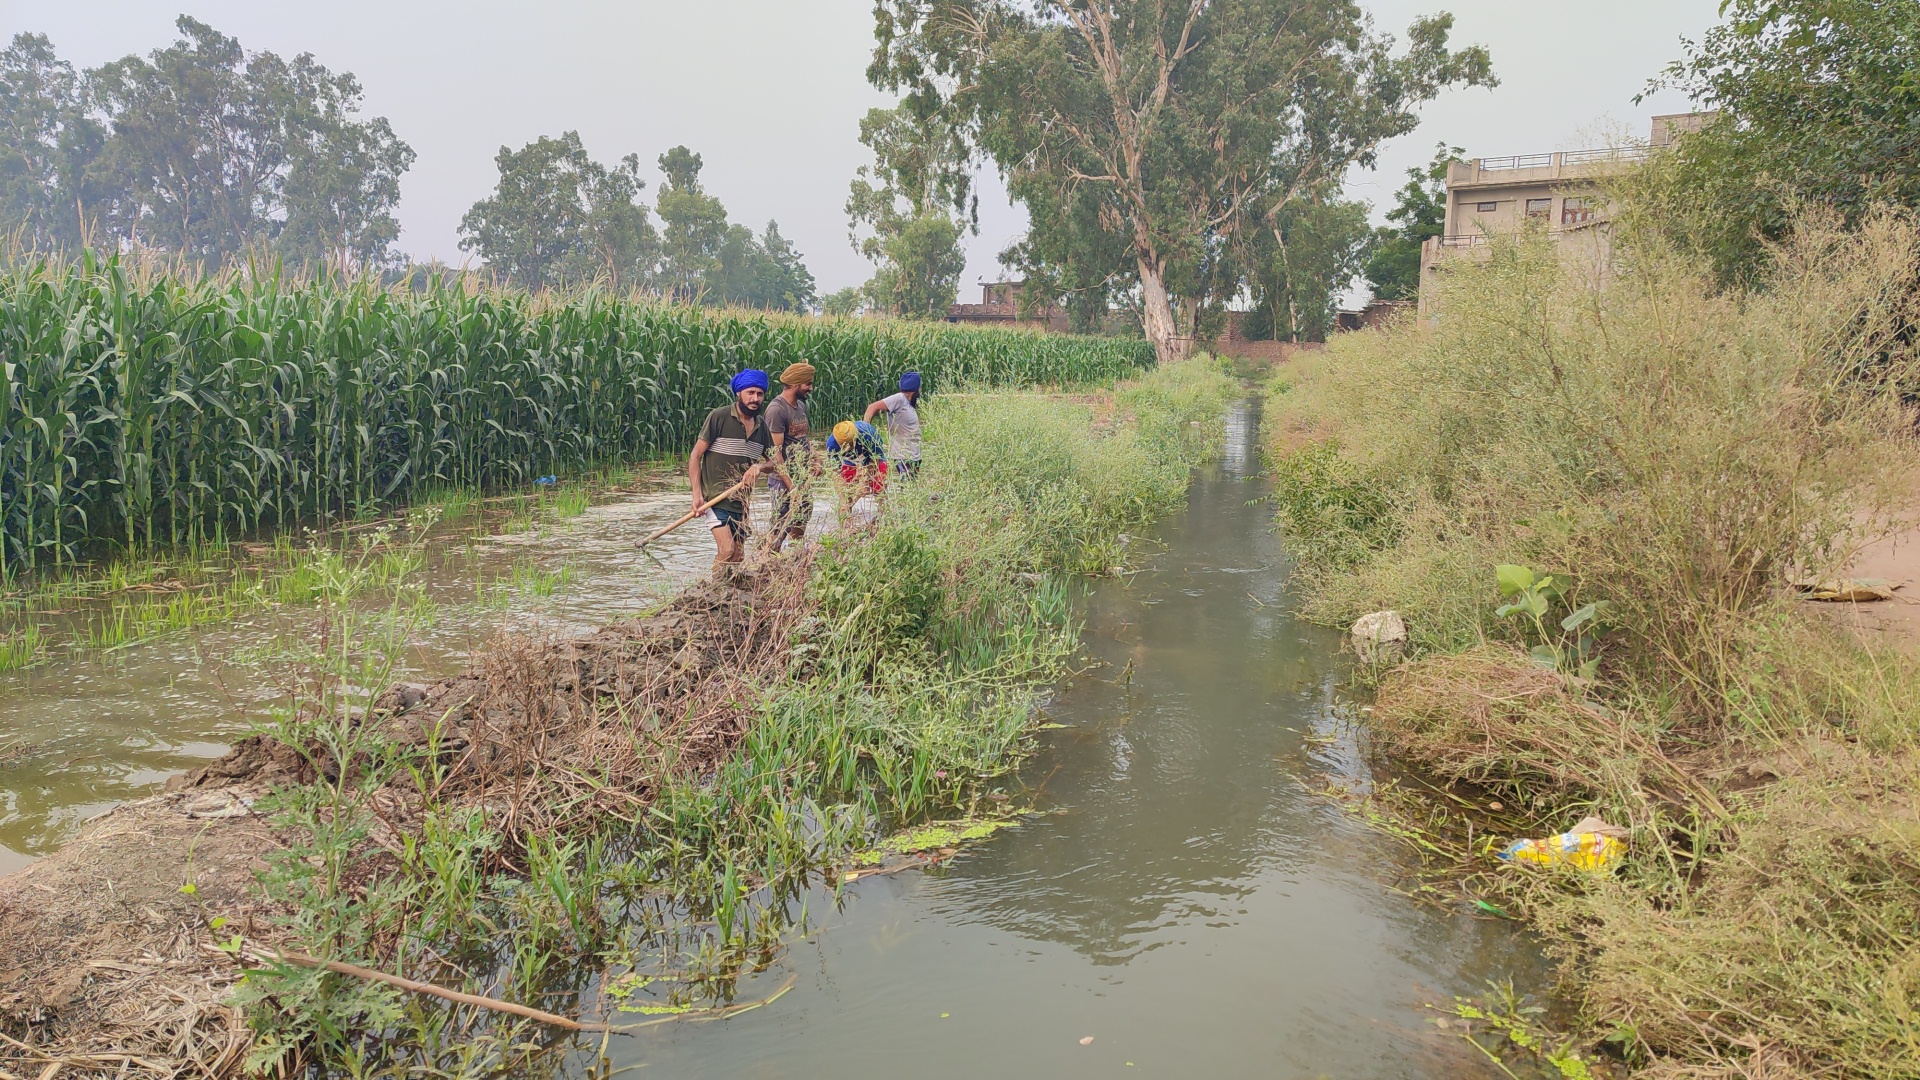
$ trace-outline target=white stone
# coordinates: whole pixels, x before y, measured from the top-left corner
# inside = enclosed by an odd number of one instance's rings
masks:
[[[1395,663],[1404,653],[1408,637],[1406,625],[1400,614],[1390,609],[1364,615],[1353,624],[1350,633],[1355,652],[1364,663]]]

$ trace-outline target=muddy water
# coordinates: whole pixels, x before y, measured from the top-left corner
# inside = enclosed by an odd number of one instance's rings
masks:
[[[0,873],[8,873],[57,848],[89,818],[119,802],[155,791],[169,775],[216,757],[287,694],[290,665],[272,658],[276,645],[310,630],[317,615],[311,606],[286,606],[238,620],[149,639],[105,653],[75,654],[62,650],[37,667],[0,674]],[[415,580],[435,603],[405,659],[407,677],[430,678],[460,671],[472,651],[501,630],[582,632],[665,599],[708,568],[713,546],[705,531],[691,525],[662,540],[649,560],[635,550],[634,541],[679,516],[687,507],[684,482],[661,481],[642,491],[600,496],[581,516],[475,539],[475,522],[451,523],[427,543],[427,563]],[[516,570],[567,571],[568,578],[544,596],[500,583]]]
[[[1297,621],[1283,583],[1285,563],[1256,472],[1255,415],[1235,412],[1224,466],[1195,482],[1185,514],[1165,526],[1147,572],[1097,587],[1089,606],[1088,649],[1104,666],[1075,682],[1050,704],[1048,720],[1063,725],[1025,775],[1050,816],[983,843],[940,872],[862,880],[839,912],[817,897],[809,912],[816,931],[740,989],[740,1001],[766,996],[797,975],[793,989],[769,1006],[723,1022],[658,1027],[614,1044],[616,1067],[645,1066],[649,1077],[873,1077],[1421,1077],[1489,1075],[1479,1052],[1436,1028],[1424,1004],[1484,992],[1487,980],[1539,981],[1537,954],[1510,927],[1420,907],[1382,885],[1398,854],[1317,791],[1328,778],[1364,783],[1365,770],[1331,711],[1339,674],[1335,636]]]

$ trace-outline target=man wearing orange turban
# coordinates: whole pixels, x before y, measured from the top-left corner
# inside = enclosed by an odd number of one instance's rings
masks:
[[[817,469],[812,459],[807,404],[816,371],[814,365],[801,361],[789,365],[779,374],[783,389],[766,408],[766,422],[773,442],[775,471],[768,481],[775,501],[775,524],[771,542],[775,551],[779,551],[787,539],[803,539],[813,510],[810,496],[798,490]]]

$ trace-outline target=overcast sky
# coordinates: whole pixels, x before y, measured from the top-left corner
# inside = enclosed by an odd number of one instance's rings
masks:
[[[759,227],[772,217],[799,247],[824,292],[865,280],[871,268],[849,247],[843,205],[853,170],[867,159],[856,126],[867,108],[891,103],[865,83],[873,0],[328,0],[0,0],[0,32],[47,32],[62,56],[83,67],[170,44],[174,19],[183,9],[256,50],[313,53],[324,65],[356,74],[366,89],[366,112],[386,116],[419,157],[403,183],[401,248],[459,263],[457,225],[466,208],[490,191],[497,176],[492,160],[499,148],[578,128],[591,154],[605,162],[638,151],[652,191],[660,180],[652,162],[663,150],[682,142],[704,155],[703,179],[736,220]],[[1471,157],[1582,148],[1612,128],[1645,138],[1648,116],[1689,107],[1671,92],[1634,105],[1644,82],[1714,21],[1718,0],[1616,0],[1604,5],[1554,0],[1370,0],[1378,27],[1399,32],[1421,12],[1453,10],[1457,41],[1487,44],[1502,85],[1496,90],[1450,91],[1425,110],[1422,128],[1384,148],[1379,170],[1355,174],[1350,190],[1384,213],[1407,167],[1428,161],[1437,140],[1464,147]],[[1024,229],[1024,216],[988,177],[961,298],[970,300],[975,280],[998,274],[997,253]]]

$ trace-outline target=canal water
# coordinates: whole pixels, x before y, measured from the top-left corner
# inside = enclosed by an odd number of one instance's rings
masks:
[[[1327,779],[1364,784],[1367,772],[1335,710],[1338,636],[1297,620],[1258,465],[1256,412],[1244,406],[1232,414],[1225,460],[1194,482],[1186,511],[1160,529],[1161,551],[1138,576],[1099,583],[1088,602],[1087,650],[1098,665],[1050,702],[1048,746],[1024,773],[1043,816],[970,849],[942,870],[860,880],[837,912],[824,896],[809,903],[812,932],[738,990],[743,1002],[795,985],[770,1005],[721,1022],[662,1025],[613,1043],[614,1067],[654,1077],[831,1078],[1123,1077],[1397,1078],[1501,1075],[1478,1050],[1432,1023],[1455,995],[1483,995],[1492,980],[1538,986],[1543,974],[1535,949],[1509,926],[1421,906],[1388,888],[1402,856],[1320,792]]]

